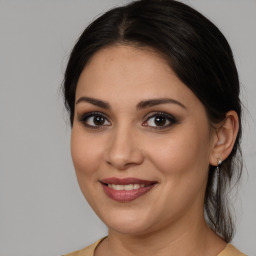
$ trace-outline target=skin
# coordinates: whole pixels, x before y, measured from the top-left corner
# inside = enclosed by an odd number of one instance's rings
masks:
[[[110,235],[96,248],[95,255],[191,255],[217,255],[227,244],[211,230],[205,222],[203,211],[203,205],[208,173],[209,164],[217,165],[218,158],[224,160],[232,149],[238,128],[237,114],[233,111],[229,112],[225,121],[212,129],[204,107],[191,90],[183,84],[163,59],[152,50],[147,48],[137,49],[131,46],[116,45],[98,51],[87,64],[80,77],[77,85],[75,111],[71,140],[71,153],[79,184],[82,192],[93,209],[108,227]],[[130,202],[122,203],[110,199],[103,190],[100,180],[110,177],[116,177],[120,178],[133,177],[145,180],[157,181],[157,185],[146,194]],[[163,103],[152,106],[148,105],[138,108],[138,104],[146,100],[171,98],[173,102]],[[103,117],[101,125],[95,124],[92,117],[84,118],[85,114],[98,111]],[[155,112],[166,113],[164,125],[159,127],[155,122]],[[90,99],[92,98],[105,103],[105,105]],[[87,96],[86,100],[80,99]],[[173,118],[169,119],[170,114]]]

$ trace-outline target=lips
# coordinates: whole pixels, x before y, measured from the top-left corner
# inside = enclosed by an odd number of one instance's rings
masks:
[[[114,177],[110,177],[112,178],[107,178],[100,181],[103,187],[103,189],[107,196],[116,201],[121,202],[128,202],[134,200],[150,191],[156,184],[158,182],[154,181],[143,180],[135,178],[127,178],[121,179]]]

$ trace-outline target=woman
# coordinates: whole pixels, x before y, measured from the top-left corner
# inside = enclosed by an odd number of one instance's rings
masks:
[[[242,173],[237,156],[240,151],[241,123],[241,106],[239,96],[239,80],[231,50],[225,38],[213,24],[198,12],[182,3],[171,0],[140,0],[123,7],[113,9],[95,20],[83,33],[73,49],[67,67],[63,86],[66,106],[70,114],[70,120],[72,128],[71,147],[72,158],[80,187],[85,197],[95,212],[108,227],[108,237],[102,239],[85,249],[68,254],[69,256],[102,255],[202,255],[207,256],[244,255],[229,243],[233,235],[233,225],[227,202],[226,190],[235,176],[237,181]]]

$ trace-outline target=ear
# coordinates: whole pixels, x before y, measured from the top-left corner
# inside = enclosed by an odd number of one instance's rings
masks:
[[[237,113],[232,110],[228,112],[227,111],[225,120],[219,124],[217,126],[213,132],[212,144],[212,148],[210,156],[209,163],[214,166],[217,166],[219,160],[223,161],[228,157],[232,150],[238,133],[239,127],[239,119]]]

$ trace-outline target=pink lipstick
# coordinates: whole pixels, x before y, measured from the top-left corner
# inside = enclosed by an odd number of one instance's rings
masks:
[[[121,179],[114,177],[110,177],[112,178],[107,178],[100,181],[107,196],[108,196],[112,199],[119,202],[128,202],[134,200],[139,197],[143,195],[149,191],[155,186],[157,182],[153,181],[143,180],[135,178],[127,178]]]

